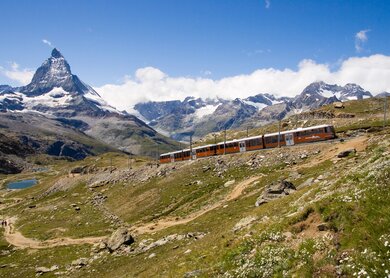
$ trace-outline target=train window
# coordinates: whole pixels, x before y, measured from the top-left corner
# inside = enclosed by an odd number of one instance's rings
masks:
[[[257,139],[253,139],[246,141],[246,144],[249,146],[247,147],[257,146],[261,145],[261,141],[258,137]]]
[[[272,143],[277,143],[278,141],[278,136],[272,136],[268,137],[265,137],[265,142],[269,144]],[[279,137],[281,138],[280,141],[282,141],[283,136]]]

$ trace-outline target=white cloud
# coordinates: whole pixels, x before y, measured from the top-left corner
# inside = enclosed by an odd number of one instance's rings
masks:
[[[368,38],[367,33],[371,30],[367,29],[366,30],[362,30],[356,33],[355,36],[355,48],[357,52],[362,52],[364,50],[363,46],[366,41],[367,43]]]
[[[54,47],[52,43],[49,41],[45,39],[42,39],[42,41],[45,45],[46,44],[52,48]]]
[[[271,0],[265,0],[265,8],[268,8],[266,9],[270,8],[271,4]]]
[[[282,70],[271,68],[259,69],[249,74],[228,77],[216,80],[206,77],[191,78],[187,77],[171,77],[156,68],[150,67],[138,69],[135,74],[135,79],[127,75],[122,84],[108,84],[96,89],[107,102],[121,110],[132,112],[132,108],[136,103],[148,101],[162,101],[179,99],[183,100],[186,96],[192,96],[206,98],[213,98],[218,97],[231,99],[238,98],[244,98],[259,93],[270,93],[280,96],[294,96],[302,92],[304,88],[312,82],[321,80],[333,84],[345,85],[347,83],[356,83],[375,94],[384,91],[390,91],[390,56],[378,54],[366,57],[352,57],[340,62],[339,68],[333,71],[328,64],[319,64],[312,60],[302,60],[298,65],[297,70],[287,68]]]
[[[6,68],[0,66],[0,74],[1,74],[12,80],[17,82],[21,85],[25,85],[31,82],[32,76],[33,78],[34,71],[29,69],[19,69],[19,65],[15,62],[11,62],[10,64],[10,68],[6,69]]]

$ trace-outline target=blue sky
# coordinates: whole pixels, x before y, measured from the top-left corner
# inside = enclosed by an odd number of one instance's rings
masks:
[[[337,70],[343,61],[351,57],[366,57],[376,54],[390,55],[390,1],[350,0],[341,1],[331,0],[174,0],[123,0],[67,1],[41,0],[37,1],[1,0],[0,5],[1,15],[0,20],[1,32],[0,57],[0,84],[18,85],[17,81],[7,78],[3,71],[12,70],[19,71],[36,69],[50,54],[50,46],[41,41],[48,40],[62,52],[71,65],[73,71],[86,82],[96,87],[101,87],[107,84],[120,84],[126,75],[133,79],[137,68],[153,67],[172,77],[210,78],[214,80],[251,73],[258,69],[285,69],[298,70],[300,61],[310,59],[319,64],[326,64],[330,70]],[[363,32],[358,40],[357,32]]]

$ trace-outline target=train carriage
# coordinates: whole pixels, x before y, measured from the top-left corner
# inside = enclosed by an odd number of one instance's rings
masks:
[[[300,143],[304,143],[318,141],[333,139],[335,138],[335,131],[333,126],[329,125],[318,125],[320,126],[315,126],[307,128],[303,128],[294,130],[294,141],[296,144]]]

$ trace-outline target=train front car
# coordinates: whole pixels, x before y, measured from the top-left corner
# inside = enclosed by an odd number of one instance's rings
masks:
[[[333,139],[336,137],[334,127],[331,125],[318,125],[320,126],[316,126],[294,130],[294,140],[296,144],[301,143],[305,143]]]

